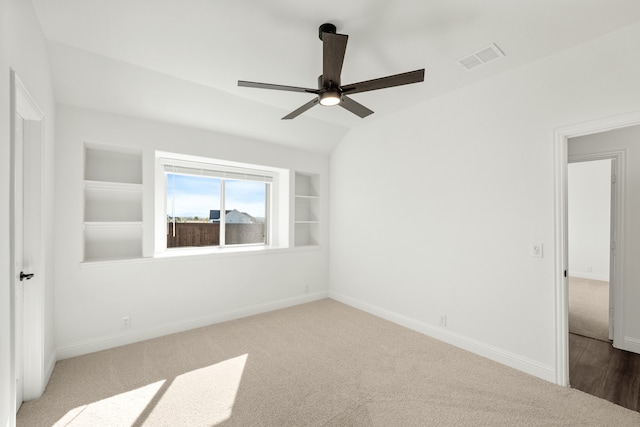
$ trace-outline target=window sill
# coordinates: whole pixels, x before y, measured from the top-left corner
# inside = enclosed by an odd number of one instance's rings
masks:
[[[197,248],[176,248],[154,254],[154,259],[161,259],[185,257],[214,255],[217,256],[233,256],[253,254],[271,254],[287,252],[292,252],[301,250],[320,249],[319,245],[314,246],[294,247],[262,246],[249,246],[227,247],[221,248],[217,247]]]
[[[197,255],[220,254],[232,254],[252,252],[258,252],[274,250],[279,248],[271,246],[257,245],[247,245],[243,246],[229,246],[221,248],[217,246],[213,247],[188,247],[167,249],[166,251],[158,252],[154,255],[154,258],[160,258],[190,256]]]
[[[321,249],[321,245],[306,245],[308,246],[286,247],[266,247],[262,246],[256,247],[227,248],[219,249],[208,248],[204,249],[200,248],[196,249],[179,249],[155,254],[151,257],[130,258],[116,259],[92,260],[86,260],[79,263],[82,268],[86,268],[108,266],[112,266],[120,264],[131,264],[151,262],[166,260],[178,259],[186,257],[199,257],[212,255],[216,257],[239,256],[278,254],[308,251],[315,251]]]

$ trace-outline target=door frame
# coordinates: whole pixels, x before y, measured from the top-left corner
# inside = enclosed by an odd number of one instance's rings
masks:
[[[568,139],[576,137],[595,134],[640,124],[640,110],[622,115],[600,119],[574,125],[554,129],[555,219],[555,303],[556,343],[556,383],[562,386],[569,386],[568,279],[566,275],[568,271],[568,217],[567,213],[568,195],[567,179],[569,158],[568,153]],[[615,265],[610,274],[614,275],[617,286],[616,299],[614,341],[621,342],[624,335],[623,304],[624,283],[622,274],[623,270],[624,233],[622,232],[624,225],[624,189],[625,171],[624,158],[617,163],[618,183],[615,188],[616,194],[615,206],[616,212],[616,230],[613,238],[617,239],[617,247],[615,261]],[[609,158],[616,153],[609,153]]]
[[[11,83],[10,104],[10,154],[11,158],[10,177],[10,219],[11,295],[10,310],[11,384],[12,406],[15,405],[16,389],[16,367],[15,353],[16,349],[15,320],[16,314],[14,280],[20,273],[15,266],[15,199],[14,189],[16,168],[14,155],[16,147],[16,133],[15,124],[18,114],[24,119],[23,126],[23,219],[24,231],[23,244],[25,260],[34,276],[32,280],[23,282],[23,340],[22,386],[24,401],[41,397],[48,377],[45,356],[45,267],[44,218],[42,214],[44,206],[44,114],[15,72],[11,69],[10,74]]]

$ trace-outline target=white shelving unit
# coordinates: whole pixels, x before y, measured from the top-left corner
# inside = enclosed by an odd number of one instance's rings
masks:
[[[295,247],[319,245],[320,219],[320,203],[319,180],[319,175],[315,174],[308,174],[299,172],[295,172],[295,220],[294,241]]]
[[[86,144],[85,149],[84,214],[84,262],[142,258],[142,152],[118,147],[108,147]]]

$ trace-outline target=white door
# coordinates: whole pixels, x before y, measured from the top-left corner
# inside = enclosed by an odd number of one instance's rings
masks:
[[[13,324],[12,331],[12,356],[14,369],[12,373],[11,388],[15,393],[16,413],[23,401],[37,398],[43,393],[46,379],[44,368],[44,292],[42,280],[30,280],[36,269],[41,273],[44,261],[41,217],[43,194],[43,122],[44,116],[22,83],[12,70],[12,120],[14,127],[12,136],[11,207],[11,221],[12,295],[11,320]]]
[[[13,280],[15,304],[14,318],[15,334],[15,367],[16,389],[16,413],[18,410],[23,400],[23,350],[24,346],[23,327],[23,303],[24,291],[22,278],[24,253],[24,198],[23,194],[24,184],[23,163],[24,143],[24,119],[16,113],[15,128],[14,165],[14,261],[14,280]]]

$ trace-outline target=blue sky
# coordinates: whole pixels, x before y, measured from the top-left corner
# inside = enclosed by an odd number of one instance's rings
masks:
[[[167,215],[172,216],[172,201],[175,197],[175,217],[209,217],[209,209],[220,209],[220,179],[175,174],[167,174]],[[241,212],[246,212],[256,217],[265,217],[265,191],[266,184],[258,182],[226,180],[226,210],[236,209]]]

